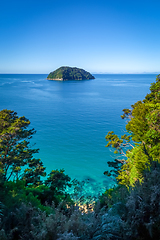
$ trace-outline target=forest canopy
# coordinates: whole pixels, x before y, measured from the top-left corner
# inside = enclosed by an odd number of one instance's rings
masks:
[[[57,69],[49,74],[47,78],[49,80],[59,80],[63,81],[70,80],[83,80],[94,79],[95,77],[88,72],[82,69],[74,67],[61,67]]]

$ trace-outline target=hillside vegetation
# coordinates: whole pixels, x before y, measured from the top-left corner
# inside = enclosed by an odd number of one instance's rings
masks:
[[[88,72],[82,69],[74,67],[61,67],[56,70],[50,73],[47,78],[49,80],[59,80],[63,81],[70,80],[81,80],[94,79],[94,76],[93,76]]]

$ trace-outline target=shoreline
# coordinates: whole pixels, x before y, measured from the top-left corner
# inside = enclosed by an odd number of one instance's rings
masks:
[[[47,80],[53,80],[60,81],[64,81],[63,78],[51,79],[53,78],[47,78]]]

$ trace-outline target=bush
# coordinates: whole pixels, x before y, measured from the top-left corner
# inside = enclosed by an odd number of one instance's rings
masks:
[[[124,233],[125,231],[124,239],[128,239],[129,236],[132,239],[140,240],[145,239],[159,239],[160,233],[160,164],[157,162],[153,162],[150,171],[145,170],[144,175],[144,181],[142,184],[138,183],[136,185],[131,191],[131,193],[127,200],[126,205],[127,211],[124,217]]]

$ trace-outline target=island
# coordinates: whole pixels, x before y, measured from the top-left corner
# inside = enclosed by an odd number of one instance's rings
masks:
[[[63,66],[59,68],[52,72],[48,75],[47,80],[55,80],[59,81],[76,80],[82,80],[95,79],[95,77],[88,72],[82,69],[75,67],[71,67]]]

